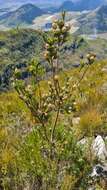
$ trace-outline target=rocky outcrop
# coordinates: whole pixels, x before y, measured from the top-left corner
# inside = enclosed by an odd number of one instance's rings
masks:
[[[104,166],[100,164],[96,165],[95,165],[91,174],[91,177],[102,177],[107,178],[107,165],[104,165]]]
[[[102,163],[106,163],[107,157],[107,151],[105,142],[101,136],[99,135],[93,140],[92,138],[88,138],[87,136],[87,138],[85,137],[78,142],[78,144],[84,146],[82,147],[86,147],[87,145],[91,147],[90,149],[92,153],[92,156],[93,154],[95,158],[96,156],[97,160],[98,160]]]
[[[78,146],[79,145],[83,146],[83,150],[86,151],[88,150],[84,148],[87,148],[87,146],[89,150],[89,147],[92,154],[92,156],[96,157],[97,159],[97,163],[99,164],[94,165],[90,174],[89,177],[91,180],[91,182],[96,181],[96,179],[100,179],[98,180],[103,181],[105,187],[106,186],[107,188],[107,151],[105,141],[107,140],[107,136],[104,140],[102,137],[103,136],[98,135],[94,140],[91,138],[85,137],[78,142]],[[92,185],[89,184],[90,188],[89,186],[88,190],[96,190],[94,183],[90,184]]]
[[[93,142],[92,147],[92,151],[93,153],[98,159],[99,160],[102,162],[105,162],[107,158],[107,152],[105,143],[103,139],[100,135],[98,135]]]
[[[73,117],[72,122],[73,125],[78,125],[80,122],[80,117]]]

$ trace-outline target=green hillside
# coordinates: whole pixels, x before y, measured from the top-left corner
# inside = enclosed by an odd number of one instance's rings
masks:
[[[2,83],[4,83],[6,82],[8,86],[10,76],[11,78],[14,68],[22,68],[24,74],[26,78],[27,74],[24,70],[33,57],[38,56],[36,57],[41,57],[40,51],[41,52],[42,52],[43,44],[43,40],[41,32],[30,30],[25,29],[21,30],[16,29],[14,30],[13,30],[5,32],[0,32],[0,74],[5,82]]]
[[[19,25],[24,27],[24,26],[32,24],[33,20],[38,16],[42,16],[40,15],[44,14],[44,11],[43,11],[39,8],[34,5],[30,4],[26,4],[22,6],[16,10],[12,12],[7,13],[1,16],[0,17],[0,24],[2,24],[6,26],[7,27],[14,27]]]
[[[41,32],[36,31],[32,30],[22,29],[17,29],[16,27],[16,29],[5,32],[0,32],[0,65],[1,69],[0,70],[2,70],[2,65],[3,67],[8,64],[26,63],[36,54],[38,55],[41,50],[43,47],[43,40]]]
[[[25,70],[25,69],[31,60],[31,59],[36,57],[40,58],[40,61],[42,65],[44,65],[48,72],[49,68],[49,67],[43,57],[43,49],[44,47],[43,34],[44,33],[29,29],[17,29],[19,28],[12,30],[4,32],[0,32],[0,74],[3,79],[3,83],[7,83],[6,87],[8,85],[14,69],[17,68],[22,68],[23,72],[23,78],[27,78],[28,74]],[[83,56],[87,53],[91,51],[97,54],[97,59],[103,59],[107,58],[107,40],[105,39],[100,39],[100,38],[92,40],[88,40],[81,37],[71,36],[70,34],[69,38],[68,42],[67,42],[62,46],[60,52],[60,68],[65,70],[74,67],[78,66],[81,56]]]
[[[98,38],[91,40],[85,39],[80,36],[71,36],[70,32],[70,26],[66,23],[65,16],[65,12],[62,12],[61,18],[57,20],[53,21],[51,32],[43,32],[19,28],[5,32],[0,32],[0,190],[91,190],[107,190],[107,102],[107,40]]]

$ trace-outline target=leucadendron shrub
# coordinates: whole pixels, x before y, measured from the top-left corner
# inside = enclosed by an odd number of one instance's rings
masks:
[[[29,79],[25,81],[20,80],[21,72],[19,69],[15,69],[15,80],[14,85],[17,92],[20,98],[27,106],[31,113],[32,117],[33,127],[30,132],[26,135],[21,144],[20,150],[18,152],[18,166],[21,180],[25,187],[26,185],[31,190],[35,189],[40,190],[54,190],[58,189],[65,190],[65,185],[67,182],[67,190],[80,189],[86,189],[88,181],[88,175],[90,171],[90,167],[89,160],[84,154],[82,148],[78,145],[77,141],[73,132],[72,124],[69,122],[69,118],[73,119],[72,118],[77,112],[77,104],[78,94],[82,80],[94,61],[96,56],[92,53],[89,53],[85,58],[85,63],[82,59],[80,66],[77,70],[78,73],[75,75],[65,77],[65,81],[62,83],[60,76],[60,64],[59,66],[60,50],[61,46],[66,42],[69,34],[70,26],[65,23],[65,12],[63,12],[60,20],[55,20],[52,24],[52,29],[48,34],[44,33],[43,37],[45,44],[44,56],[51,69],[51,77],[44,81],[45,84],[43,89],[43,83],[42,79],[45,74],[45,70],[41,65],[41,63],[37,60],[32,60],[27,69],[29,73]]]

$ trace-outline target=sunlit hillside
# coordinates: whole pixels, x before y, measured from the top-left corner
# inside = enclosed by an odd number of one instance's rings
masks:
[[[107,17],[107,8],[106,1],[102,0],[88,1],[84,0],[74,1],[60,1],[55,4],[48,1],[45,4],[42,0],[37,3],[32,0],[24,1],[9,1],[8,3],[0,1],[0,94],[0,190],[107,190],[107,25],[106,19]]]

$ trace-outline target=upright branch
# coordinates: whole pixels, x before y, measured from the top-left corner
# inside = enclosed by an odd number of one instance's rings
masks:
[[[64,113],[70,114],[75,111],[75,95],[73,94],[74,86],[75,85],[78,89],[78,85],[80,84],[84,77],[88,69],[95,59],[95,55],[91,53],[90,52],[87,56],[87,63],[82,62],[80,66],[80,69],[81,73],[79,79],[76,84],[73,83],[70,77],[67,77],[64,85],[62,87],[60,83],[59,68],[59,61],[60,49],[63,44],[67,41],[67,38],[69,34],[70,26],[65,23],[65,12],[62,12],[61,19],[56,20],[52,23],[52,27],[51,31],[48,32],[48,36],[45,32],[43,38],[45,42],[45,49],[44,56],[46,61],[47,61],[51,68],[51,77],[49,81],[48,82],[48,88],[44,93],[42,90],[41,78],[44,73],[44,70],[38,60],[33,59],[27,69],[29,71],[30,75],[29,80],[25,81],[21,80],[21,72],[20,70],[16,68],[15,71],[15,89],[16,89],[18,93],[20,98],[25,102],[27,106],[30,110],[34,120],[35,120],[35,126],[39,126],[39,129],[40,135],[43,141],[45,140],[50,146],[50,158],[54,159],[52,155],[55,153],[55,142],[57,141],[56,134],[56,127],[57,129],[60,114],[66,114]]]

